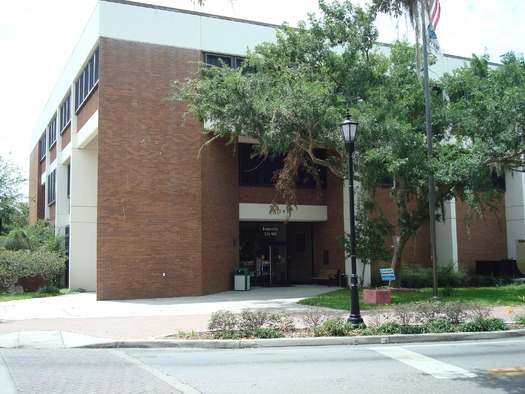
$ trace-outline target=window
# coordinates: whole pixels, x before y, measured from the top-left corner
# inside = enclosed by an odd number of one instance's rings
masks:
[[[233,56],[217,54],[205,53],[204,56],[204,62],[209,65],[221,66],[222,63],[229,67],[238,68],[242,67],[243,63],[246,58],[244,57]]]
[[[56,121],[57,119],[55,115],[53,119],[49,124],[48,126],[49,142],[49,146],[50,150],[51,148],[56,142],[56,136],[57,138],[56,131]]]
[[[45,131],[39,142],[39,158],[40,162],[43,161],[46,156],[47,145],[46,144],[46,134]]]
[[[54,170],[49,176],[48,174],[47,184],[47,188],[48,204],[51,204],[55,202],[56,198],[56,170]]]
[[[87,64],[82,73],[78,79],[75,84],[75,111],[78,111],[81,106],[88,97],[95,87],[98,82],[99,74],[99,48],[97,48],[92,56],[89,60]]]
[[[276,171],[282,169],[284,164],[282,156],[268,157],[265,160],[254,153],[252,144],[238,144],[239,160],[239,184],[245,186],[271,186],[275,183],[273,179]],[[307,174],[303,169],[301,169],[296,180],[296,186],[299,188],[316,188],[316,183],[312,175]],[[321,187],[326,188],[327,171],[325,167],[318,167],[319,175],[321,182]],[[323,159],[326,158],[326,153],[323,149],[316,153],[316,156]]]
[[[60,135],[64,132],[66,127],[67,127],[71,120],[71,110],[70,103],[71,95],[70,92],[62,104],[60,108]]]

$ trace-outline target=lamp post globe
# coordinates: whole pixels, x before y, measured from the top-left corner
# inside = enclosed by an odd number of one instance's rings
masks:
[[[363,320],[360,314],[358,287],[358,279],[356,263],[356,248],[355,225],[354,181],[353,176],[353,158],[354,144],[358,123],[352,120],[347,111],[346,118],[341,124],[341,132],[345,145],[346,150],[348,154],[348,171],[349,193],[350,234],[351,254],[350,296],[350,315],[348,320],[355,328],[363,324]]]

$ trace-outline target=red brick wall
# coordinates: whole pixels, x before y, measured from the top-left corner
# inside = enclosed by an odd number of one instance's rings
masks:
[[[430,235],[429,225],[427,223],[420,227],[416,235],[407,242],[402,257],[403,262],[410,264],[415,264],[423,266],[431,266]],[[376,198],[379,204],[389,221],[395,223],[398,213],[397,208],[390,198],[390,189],[387,187],[379,187],[376,191]],[[392,244],[391,240],[387,238],[387,246],[390,248]]]
[[[49,151],[48,154],[49,154],[50,162],[51,163],[56,159],[57,155],[57,144],[55,143]]]
[[[206,264],[217,264],[203,261],[203,248],[215,247],[222,242],[223,233],[214,231],[203,232],[203,218],[207,215],[201,211],[205,203],[202,193],[210,190],[202,183],[203,161],[198,159],[198,152],[201,146],[200,125],[190,119],[182,125],[182,116],[187,106],[164,100],[172,90],[170,84],[173,80],[186,78],[197,66],[187,62],[201,60],[201,52],[107,39],[100,39],[99,101],[99,135],[97,258],[97,299],[121,299],[200,295],[208,292],[203,286],[203,274],[206,270]]]
[[[80,108],[77,114],[77,131],[79,131],[86,123],[89,119],[96,111],[99,107],[99,97],[98,84],[90,95]],[[99,71],[99,82],[101,78]]]
[[[481,218],[474,217],[469,226],[465,220],[468,213],[472,214],[467,206],[460,201],[456,202],[457,231],[458,247],[458,255],[459,267],[471,273],[475,273],[475,260],[501,260],[507,258],[506,227],[504,197],[497,204],[498,209],[496,213],[487,213]]]
[[[344,232],[343,187],[343,181],[329,173],[328,178],[328,188],[322,191],[325,202],[328,208],[328,221],[315,223],[313,225],[313,248],[314,274],[321,268],[332,268],[339,269],[342,274],[345,270],[345,260],[344,249],[339,238]],[[328,251],[328,264],[324,265],[324,251]]]
[[[62,151],[71,141],[71,124],[67,126],[65,130],[62,134],[62,143],[61,141]]]
[[[201,188],[202,197],[201,201],[202,221],[202,293],[206,294],[219,292],[232,289],[233,270],[239,267],[239,198],[238,173],[238,157],[233,155],[233,145],[226,146],[224,140],[218,140],[206,147],[202,152],[201,159],[201,175],[202,179]],[[202,142],[207,138],[203,137]]]
[[[276,202],[280,204],[284,203],[282,198],[276,194],[276,189],[271,186],[240,186],[240,203],[253,203],[268,204],[275,200]],[[316,189],[296,189],[298,204],[309,205],[326,205],[326,201],[325,190],[322,190],[322,194],[318,195]]]

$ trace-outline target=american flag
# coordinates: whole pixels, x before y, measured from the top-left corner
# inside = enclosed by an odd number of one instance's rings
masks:
[[[435,31],[436,29],[440,19],[441,6],[440,5],[439,0],[432,0],[432,1],[430,9],[430,21]]]

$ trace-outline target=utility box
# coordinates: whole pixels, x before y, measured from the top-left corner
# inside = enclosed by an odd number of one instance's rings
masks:
[[[234,271],[234,290],[237,291],[246,291],[250,290],[250,276],[248,268],[239,268]]]
[[[517,239],[516,242],[516,263],[518,270],[522,273],[520,274],[525,275],[525,239]]]

